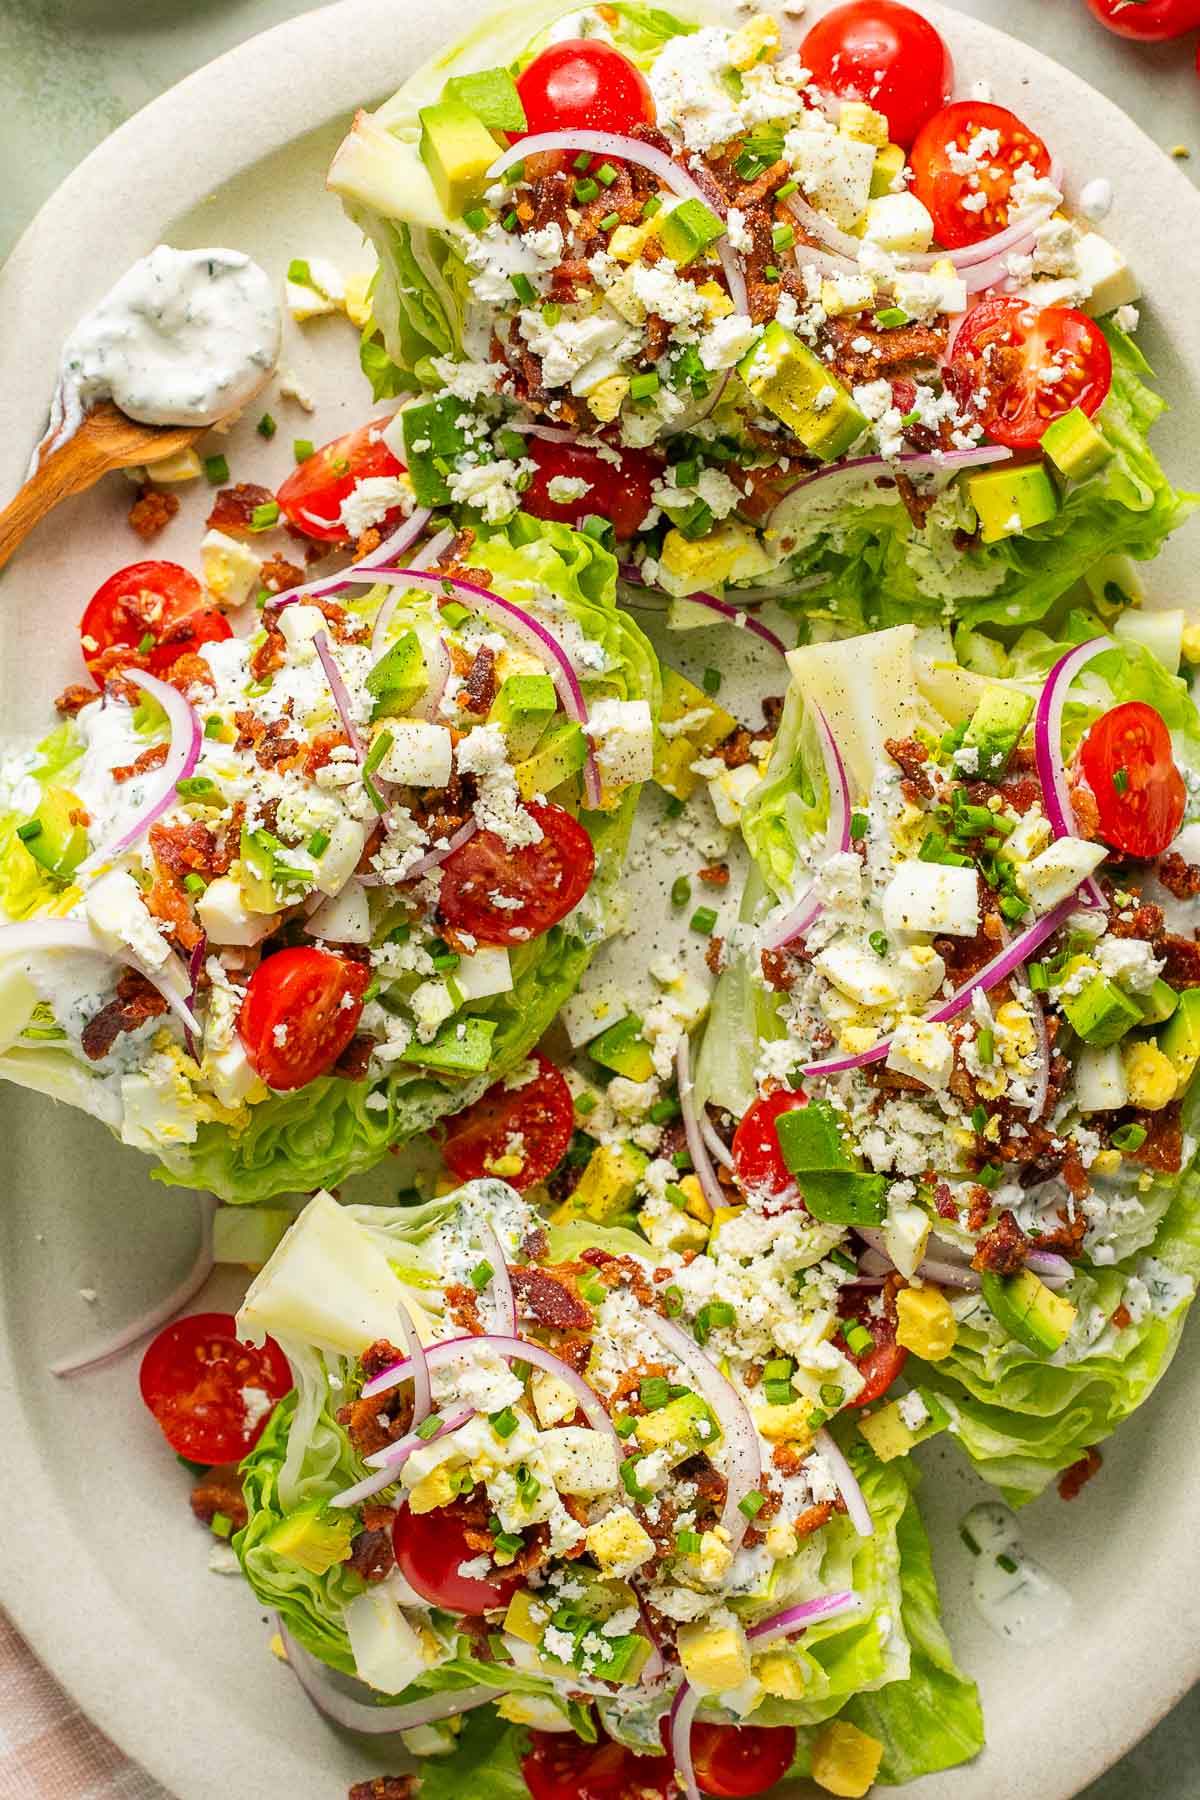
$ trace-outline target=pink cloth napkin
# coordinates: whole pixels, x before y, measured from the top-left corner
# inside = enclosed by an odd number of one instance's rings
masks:
[[[138,1766],[127,1759],[79,1710],[55,1680],[41,1666],[9,1620],[0,1611],[0,1800],[170,1800],[170,1796]]]

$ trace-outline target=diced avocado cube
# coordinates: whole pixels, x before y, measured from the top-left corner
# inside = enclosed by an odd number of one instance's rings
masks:
[[[693,198],[682,202],[665,215],[659,228],[658,237],[664,251],[677,266],[684,266],[697,259],[724,235],[726,227],[721,219],[699,199]]]
[[[1002,1276],[986,1270],[981,1274],[981,1290],[985,1302],[997,1321],[1008,1334],[1036,1354],[1053,1354],[1065,1341],[1075,1320],[1077,1309],[1070,1301],[1055,1293],[1030,1270],[1026,1268],[1011,1276]]]
[[[527,117],[515,82],[508,69],[494,68],[471,74],[452,77],[446,81],[445,97],[456,100],[473,112],[490,131],[523,132],[527,127]]]
[[[482,1074],[487,1068],[491,1058],[492,1040],[497,1029],[497,1022],[474,1014],[449,1019],[442,1025],[431,1042],[424,1044],[414,1040],[402,1054],[401,1061],[452,1075]]]
[[[914,1427],[909,1425],[902,1415],[905,1400],[894,1400],[858,1420],[858,1429],[880,1461],[887,1462],[908,1454],[913,1448],[947,1428],[950,1422],[948,1413],[936,1395],[916,1389],[927,1415],[923,1423]]]
[[[577,1572],[578,1578],[584,1585],[584,1592],[573,1599],[571,1605],[589,1620],[602,1622],[637,1603],[636,1594],[628,1582],[622,1579],[604,1576],[582,1567]]]
[[[526,1588],[519,1588],[510,1599],[503,1623],[504,1630],[521,1641],[536,1647],[540,1644],[546,1628],[550,1621],[552,1608],[545,1600]]]
[[[598,1224],[612,1224],[628,1212],[632,1205],[638,1184],[646,1168],[648,1159],[645,1153],[632,1144],[599,1145],[590,1158],[576,1187],[554,1216],[554,1224],[564,1224],[575,1218],[585,1217]]]
[[[1102,467],[1112,456],[1113,450],[1087,415],[1080,408],[1075,408],[1048,425],[1041,441],[1041,450],[1065,478],[1083,479]]]
[[[688,1392],[637,1419],[634,1435],[641,1449],[647,1452],[665,1451],[673,1466],[715,1445],[721,1436],[720,1430],[706,1402],[697,1394]]]
[[[451,96],[419,111],[421,130],[419,153],[429,173],[440,202],[449,218],[456,219],[483,197],[488,170],[499,154],[497,143],[479,116],[459,98]]]
[[[262,829],[252,830],[243,826],[240,839],[240,872],[239,883],[243,902],[248,910],[263,913],[273,913],[279,908],[273,881],[277,842],[270,833]]]
[[[976,748],[977,754],[975,772],[980,779],[992,780],[1005,769],[1033,712],[1033,700],[1018,689],[994,683],[986,687],[965,731],[963,746]]]
[[[772,320],[759,340],[738,365],[738,373],[751,394],[784,423],[815,457],[828,462],[846,453],[869,424],[837,377],[795,334]]]
[[[805,1105],[780,1114],[776,1121],[776,1133],[784,1162],[790,1173],[806,1175],[811,1172],[844,1173],[855,1171],[856,1164],[846,1149],[843,1140],[844,1127],[831,1106],[822,1101],[812,1101]]]
[[[1180,994],[1161,978],[1157,978],[1148,994],[1139,994],[1134,997],[1142,1012],[1144,1022],[1152,1024],[1164,1023],[1172,1017],[1180,1003]]]
[[[605,1682],[627,1685],[637,1683],[654,1647],[648,1637],[638,1633],[629,1633],[605,1639],[606,1652],[595,1668]]]
[[[263,1538],[263,1545],[274,1554],[297,1565],[319,1578],[346,1558],[355,1529],[353,1514],[348,1511],[340,1514],[328,1513],[323,1502],[317,1501],[288,1515]]]
[[[32,818],[41,828],[22,838],[25,848],[38,864],[49,873],[63,880],[69,880],[88,852],[87,828],[74,820],[73,815],[83,816],[85,810],[80,799],[67,789],[51,787],[46,789]]]
[[[1131,1029],[1142,1023],[1142,1014],[1137,1004],[1106,976],[1096,973],[1080,992],[1063,1000],[1062,1008],[1076,1033],[1087,1043],[1098,1046],[1106,1046],[1115,1043]]]
[[[650,1047],[641,1035],[642,1020],[634,1015],[629,1015],[593,1038],[587,1048],[593,1060],[617,1074],[637,1083],[647,1082],[654,1075],[654,1064]]]
[[[690,767],[737,728],[738,720],[696,684],[665,664],[662,669],[662,700],[659,724],[669,726],[695,715],[687,730],[676,734],[660,731],[656,747],[654,779],[659,786],[680,799],[688,800],[702,779]]]
[[[823,1222],[857,1225],[882,1223],[887,1213],[887,1180],[885,1176],[857,1172],[849,1173],[808,1172],[797,1181],[806,1208],[811,1216]]]
[[[1058,510],[1058,502],[1053,485],[1043,464],[1039,462],[1015,466],[1006,465],[970,476],[967,481],[967,495],[979,519],[984,544],[997,542],[1009,536],[1019,535],[1054,518]]]
[[[402,420],[407,470],[419,505],[433,507],[449,504],[451,498],[446,472],[466,448],[467,440],[459,418],[463,415],[463,403],[451,395],[441,399],[421,401],[403,408]]]
[[[521,761],[532,753],[556,711],[557,696],[552,677],[542,674],[508,676],[503,682],[489,712],[489,722],[500,724],[505,732],[511,761]]]
[[[549,795],[581,770],[587,758],[587,741],[580,726],[565,718],[553,725],[535,751],[528,757],[515,765],[514,775],[521,798],[527,802],[539,795]]]
[[[1158,1045],[1177,1070],[1180,1092],[1191,1079],[1200,1060],[1200,989],[1188,988],[1180,994],[1177,1008],[1158,1037]]]
[[[368,673],[365,685],[374,698],[371,720],[405,715],[428,686],[428,675],[423,653],[416,633],[410,629],[402,632]]]
[[[903,147],[893,143],[889,143],[877,150],[870,183],[870,198],[879,198],[894,191],[893,184],[905,166],[906,156]]]

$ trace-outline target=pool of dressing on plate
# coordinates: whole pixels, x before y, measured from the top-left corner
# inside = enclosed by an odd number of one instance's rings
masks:
[[[1054,1637],[1069,1624],[1073,1604],[1068,1591],[1025,1551],[1017,1518],[1007,1506],[997,1502],[982,1502],[970,1510],[961,1523],[961,1536],[975,1557],[971,1585],[972,1597],[979,1613],[995,1633],[1013,1644],[1032,1646]]]
[[[261,267],[241,252],[217,247],[182,251],[161,245],[127,271],[103,299],[75,326],[64,346],[45,447],[60,445],[77,430],[89,408],[110,399],[130,418],[147,425],[209,426],[243,408],[269,379],[278,359],[283,324],[273,284]]]

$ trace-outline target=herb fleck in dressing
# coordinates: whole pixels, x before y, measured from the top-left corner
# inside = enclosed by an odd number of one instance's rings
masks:
[[[133,266],[72,332],[64,348],[47,443],[62,441],[76,430],[88,408],[109,398],[130,418],[149,425],[210,425],[243,407],[266,382],[279,356],[282,318],[269,277],[241,252],[225,249],[178,250],[161,245]]]
[[[972,1596],[982,1617],[998,1636],[1025,1646],[1041,1643],[1059,1634],[1068,1625],[1073,1605],[1070,1595],[1040,1564],[1028,1556],[1022,1544],[1018,1522],[1010,1509],[1000,1503],[987,1502],[974,1506],[961,1523],[960,1534],[976,1560],[972,1575]]]

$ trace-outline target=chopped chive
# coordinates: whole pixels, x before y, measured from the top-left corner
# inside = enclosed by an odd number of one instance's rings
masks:
[[[880,929],[870,933],[868,940],[871,947],[882,958],[888,954],[889,942],[886,933]]]
[[[679,876],[674,880],[671,890],[671,901],[673,906],[681,908],[689,902],[691,895],[691,885],[687,877]]]
[[[682,1110],[679,1101],[673,1097],[665,1097],[653,1103],[649,1109],[648,1116],[651,1123],[658,1124],[664,1124],[679,1116]]]
[[[677,1553],[684,1555],[696,1554],[700,1551],[702,1543],[701,1534],[693,1530],[683,1530],[677,1533],[675,1543]]]
[[[293,440],[293,455],[297,464],[303,463],[313,456],[315,452],[315,446],[312,440],[298,438]]]
[[[490,1422],[494,1431],[502,1440],[506,1440],[514,1435],[518,1427],[519,1422],[516,1414],[512,1407],[505,1407],[496,1413],[489,1415]]]
[[[854,1321],[844,1332],[846,1342],[852,1353],[857,1356],[863,1354],[872,1348],[874,1344],[874,1340],[869,1330],[858,1321]]]
[[[1007,1573],[1016,1574],[1018,1567],[1018,1563],[1009,1553],[1000,1553],[995,1558],[997,1565]]]
[[[972,1555],[978,1556],[980,1553],[980,1546],[965,1526],[960,1526],[959,1534],[963,1542]]]
[[[703,673],[702,684],[704,691],[711,696],[715,696],[719,691],[722,684],[722,675],[720,671],[712,668],[706,668]]]
[[[988,1123],[988,1114],[986,1108],[981,1104],[977,1104],[972,1110],[970,1117],[973,1129],[978,1134],[982,1134]]]
[[[1124,767],[1120,767],[1112,774],[1112,786],[1119,795],[1125,793],[1128,787],[1128,773]]]
[[[585,1092],[577,1096],[575,1103],[575,1112],[582,1117],[587,1117],[594,1111],[598,1103],[596,1095]]]
[[[573,160],[572,167],[576,173],[586,173],[592,160],[592,152],[586,151],[580,151]]]
[[[278,522],[280,515],[280,508],[277,500],[271,500],[255,507],[251,515],[250,523],[252,531],[261,531],[271,528]]]
[[[504,217],[502,221],[503,229],[510,232],[516,230],[518,223],[518,215],[515,209],[508,212]]]
[[[1113,1146],[1122,1151],[1133,1151],[1141,1147],[1147,1136],[1146,1127],[1136,1123],[1128,1123],[1111,1132],[1110,1141]]]
[[[176,792],[186,799],[208,800],[212,796],[219,796],[219,791],[213,781],[207,776],[194,776],[181,779],[176,783]]]
[[[316,830],[310,838],[307,847],[309,854],[318,859],[329,846],[330,840],[329,834],[322,830]]]
[[[593,172],[596,180],[606,187],[610,187],[617,180],[618,172],[609,162],[604,162]]]
[[[191,872],[184,876],[183,884],[186,891],[193,896],[198,896],[206,890],[208,884],[202,876],[195,872]]]
[[[634,1415],[628,1413],[614,1416],[613,1424],[618,1436],[624,1439],[632,1435],[636,1428],[637,1421]]]
[[[442,1420],[440,1414],[434,1413],[427,1417],[416,1429],[416,1435],[426,1441],[434,1437],[440,1428]]]
[[[218,1511],[211,1517],[210,1526],[213,1533],[219,1537],[225,1539],[229,1538],[233,1529],[233,1521],[228,1515]]]
[[[616,228],[620,222],[619,214],[615,211],[613,211],[603,217],[599,222],[599,228],[601,231],[608,232]]]
[[[153,633],[147,632],[140,638],[137,648],[138,652],[143,655],[148,654],[154,649],[157,641]]]
[[[764,280],[772,284],[780,282],[780,270],[774,265],[769,264],[764,266],[762,272]]]
[[[767,1404],[771,1406],[790,1405],[795,1399],[795,1391],[790,1378],[763,1380],[762,1389]]]
[[[856,812],[852,814],[850,825],[850,833],[852,840],[859,840],[866,836],[869,828],[869,817],[865,814]]]
[[[656,371],[652,370],[634,375],[631,380],[629,390],[630,398],[634,400],[640,400],[648,398],[658,391],[660,386],[660,377]]]
[[[471,1272],[470,1279],[477,1291],[483,1291],[493,1279],[495,1272],[491,1263],[485,1259],[478,1263]]]
[[[463,214],[463,222],[471,231],[480,232],[485,229],[488,223],[488,212],[482,207],[473,207]]]
[[[844,1398],[844,1390],[837,1384],[830,1383],[820,1386],[820,1397],[823,1404],[831,1410],[836,1410],[842,1406]]]
[[[541,310],[544,321],[550,327],[555,327],[562,319],[562,307],[560,303],[552,302],[544,304]]]
[[[664,1198],[678,1211],[685,1211],[688,1203],[688,1198],[682,1187],[674,1183],[666,1183],[664,1189]]]
[[[511,1559],[516,1557],[524,1547],[524,1540],[520,1535],[504,1532],[494,1535],[493,1546],[493,1555],[497,1554]]]
[[[685,1148],[673,1153],[670,1159],[677,1171],[681,1173],[691,1172],[693,1167],[690,1154]]]
[[[798,190],[798,184],[794,179],[790,179],[777,188],[774,197],[777,200],[785,199]]]
[[[44,828],[42,820],[30,819],[17,827],[17,835],[23,842],[28,843],[34,840],[42,834]]]
[[[223,723],[219,715],[211,715],[206,718],[204,726],[204,738],[213,739],[220,736],[222,729]]]
[[[772,230],[772,241],[773,249],[777,252],[782,252],[792,247],[795,242],[795,233],[792,225],[782,224],[776,224]]]
[[[673,819],[681,816],[686,809],[686,803],[681,797],[671,794],[664,804],[664,812],[667,817]]]
[[[738,1504],[738,1510],[748,1519],[753,1519],[766,1503],[766,1497],[760,1492],[754,1491],[745,1495]]]
[[[579,1292],[587,1303],[594,1306],[602,1305],[608,1295],[608,1289],[604,1283],[594,1278],[588,1278],[579,1281]]]
[[[683,1310],[683,1297],[682,1292],[677,1285],[671,1284],[664,1291],[664,1300],[668,1317],[673,1318],[679,1317]]]
[[[512,165],[504,174],[504,181],[507,186],[517,186],[525,179],[525,172],[524,161]]]
[[[994,1031],[987,1026],[979,1030],[977,1035],[976,1046],[979,1061],[985,1065],[991,1065],[994,1059],[995,1045]]]
[[[296,258],[289,262],[287,273],[287,280],[295,284],[308,286],[312,284],[312,280],[310,266],[307,260]]]
[[[518,272],[511,277],[511,285],[518,298],[526,305],[533,304],[537,297],[536,291],[528,275],[523,272]]]
[[[704,935],[711,935],[717,921],[717,914],[714,909],[707,907],[698,907],[689,920],[690,929]]]
[[[645,1377],[639,1384],[639,1396],[642,1403],[648,1410],[657,1410],[669,1403],[670,1396],[669,1385],[665,1377]]]
[[[1035,993],[1045,993],[1050,986],[1048,973],[1045,964],[1041,962],[1032,962],[1027,965],[1027,972],[1031,991]]]
[[[224,454],[217,454],[204,458],[204,469],[206,477],[210,484],[217,485],[228,480],[230,472],[228,461]]]
[[[876,311],[875,322],[878,328],[882,330],[889,330],[898,328],[908,323],[912,316],[901,307],[890,307]]]
[[[599,193],[598,183],[592,178],[578,179],[574,182],[573,191],[573,198],[581,204],[586,204],[596,199]]]
[[[1004,1172],[1002,1166],[993,1164],[985,1164],[976,1173],[976,1181],[989,1191],[995,1189],[1001,1182]]]
[[[259,435],[265,439],[270,440],[275,436],[277,429],[277,424],[273,416],[268,413],[264,413],[258,422],[256,429]]]
[[[657,195],[651,195],[643,202],[642,209],[643,217],[650,218],[656,215],[662,208],[662,199]]]

